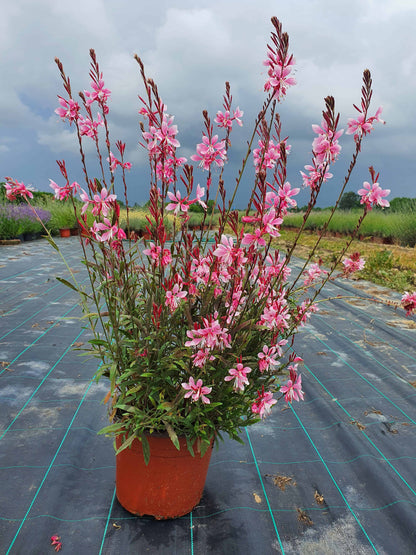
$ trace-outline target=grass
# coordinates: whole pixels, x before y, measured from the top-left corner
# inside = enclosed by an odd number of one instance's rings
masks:
[[[397,245],[387,245],[377,244],[368,238],[363,240],[353,240],[347,255],[358,251],[366,261],[364,269],[355,276],[389,288],[399,292],[412,291],[416,288],[416,249]],[[325,266],[330,266],[334,261],[336,254],[345,244],[345,238],[325,237],[321,241],[314,257],[314,262],[321,258]],[[317,232],[302,233],[304,234],[299,240],[294,254],[300,258],[306,259],[317,238]],[[281,236],[277,241],[277,247],[284,251],[291,247],[296,237],[296,231],[282,230]]]
[[[416,245],[416,213],[412,212],[391,212],[387,210],[373,210],[365,218],[359,232],[361,237],[378,237],[399,245],[412,247]],[[328,227],[329,232],[345,234],[351,233],[354,229],[362,210],[340,210],[335,213]],[[311,212],[306,225],[306,229],[311,230],[317,230],[322,229],[330,214],[329,210]],[[303,213],[293,213],[286,215],[283,226],[286,227],[300,227],[303,221]]]

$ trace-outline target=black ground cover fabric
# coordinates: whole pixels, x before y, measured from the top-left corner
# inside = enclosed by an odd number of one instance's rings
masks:
[[[243,433],[244,446],[226,439],[213,453],[203,498],[191,514],[176,520],[162,522],[130,515],[116,501],[114,483],[114,453],[111,440],[96,434],[107,423],[105,406],[100,403],[107,391],[106,383],[90,383],[98,362],[81,356],[73,349],[88,341],[88,332],[81,330],[77,294],[55,280],[57,275],[69,278],[66,268],[45,240],[0,248],[0,553],[52,554],[51,535],[61,535],[62,553],[154,554],[298,554],[412,554],[416,552],[416,322],[390,306],[369,301],[369,296],[399,299],[398,295],[364,282],[337,281],[327,288],[326,295],[338,298],[320,303],[320,310],[297,337],[296,350],[306,360],[302,370],[305,401],[288,407],[281,402],[268,419]],[[57,240],[80,282],[87,278],[78,260],[80,252],[77,238]]]

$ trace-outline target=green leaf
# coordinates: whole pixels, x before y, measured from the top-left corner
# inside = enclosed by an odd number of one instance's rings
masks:
[[[65,279],[60,277],[56,277],[57,280],[73,290],[77,292],[79,292],[78,288],[77,288],[71,283]]]
[[[88,313],[84,313],[82,317],[80,318],[83,319],[98,318],[98,313],[96,312],[92,312]],[[81,291],[80,293],[82,293]]]
[[[146,436],[143,435],[141,438],[143,453],[145,465],[147,466],[149,462],[150,458],[150,447],[147,439]]]
[[[209,440],[202,440],[200,444],[200,454],[201,458],[204,456],[209,447],[210,447],[211,443]]]
[[[43,237],[47,238],[46,239],[51,245],[55,250],[59,252],[59,249],[55,242],[53,240],[51,236],[47,235]]]
[[[116,423],[105,427],[98,431],[98,435],[106,435],[121,430],[123,426],[122,427],[121,423]]]
[[[89,343],[93,345],[101,345],[106,347],[108,346],[108,342],[104,341],[106,340],[96,339],[92,339],[88,341],[90,342]]]
[[[165,425],[167,431],[172,442],[178,451],[179,449],[180,451],[180,446],[178,437],[176,433],[172,427],[168,422],[163,421]]]
[[[193,448],[193,444],[191,440],[187,435],[186,438],[186,439],[188,450],[190,453],[193,458],[195,456]]]
[[[126,441],[123,442],[121,446],[117,449],[116,454],[116,455],[131,445],[135,438],[135,435],[133,434],[128,437]]]

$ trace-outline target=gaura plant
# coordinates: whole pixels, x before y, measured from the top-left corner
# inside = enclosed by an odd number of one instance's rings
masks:
[[[286,253],[276,248],[281,226],[288,211],[295,206],[299,188],[292,187],[285,176],[290,147],[283,131],[277,108],[295,82],[293,75],[295,60],[288,50],[289,40],[279,21],[272,17],[271,43],[267,46],[265,99],[248,140],[248,148],[230,196],[230,184],[224,182],[224,167],[230,156],[230,136],[236,124],[242,126],[243,111],[233,105],[228,82],[223,99],[223,109],[217,112],[214,122],[204,110],[202,138],[190,162],[179,155],[178,128],[161,98],[156,84],[146,76],[142,60],[135,55],[145,89],[140,98],[141,146],[147,152],[150,169],[150,187],[148,221],[149,240],[139,241],[129,227],[127,172],[132,165],[124,159],[125,143],[111,141],[108,122],[110,91],[105,86],[95,53],[91,49],[91,90],[79,93],[80,101],[75,99],[61,62],[56,58],[66,96],[59,96],[58,115],[76,129],[86,187],[70,181],[64,161],[58,161],[64,185],[51,182],[56,198],[73,200],[78,193],[84,204],[77,217],[81,231],[82,259],[89,273],[90,287],[84,291],[72,276],[71,286],[80,293],[83,309],[94,338],[90,340],[90,352],[101,361],[95,379],[108,378],[110,388],[106,398],[111,424],[100,432],[124,437],[119,451],[129,447],[136,437],[142,442],[145,461],[149,460],[148,434],[167,434],[179,450],[179,437],[185,437],[190,451],[204,454],[211,441],[224,433],[239,441],[239,431],[269,414],[273,406],[282,398],[288,403],[304,399],[294,338],[317,307],[316,300],[325,283],[334,277],[337,265],[343,261],[345,277],[365,264],[358,253],[346,258],[346,252],[367,213],[375,206],[388,206],[387,193],[378,183],[378,174],[370,167],[371,180],[359,190],[363,212],[352,235],[330,268],[325,269],[315,261],[315,250],[325,230],[317,238],[316,244],[299,271],[293,272],[291,263],[297,240]],[[301,173],[303,185],[311,191],[299,236],[341,150],[339,119],[332,96],[326,98],[321,125],[313,125],[312,160]],[[360,103],[354,106],[358,114],[349,120],[346,134],[353,134],[355,150],[332,215],[349,181],[365,137],[372,132],[374,122],[381,122],[381,107],[371,116],[372,81],[369,70],[364,71]],[[251,195],[243,215],[233,208],[247,165],[254,164]],[[218,216],[215,231],[188,228],[191,204],[201,205],[205,227],[212,226],[214,215]],[[30,203],[31,192],[21,183],[8,177],[6,187],[9,200],[21,195]],[[84,142],[93,141],[101,170],[98,177],[91,177]],[[120,225],[120,207],[115,192],[115,178],[121,181],[127,213],[125,230]],[[166,219],[169,214],[174,218],[172,239],[167,236]],[[95,218],[92,225],[86,225],[90,212]]]

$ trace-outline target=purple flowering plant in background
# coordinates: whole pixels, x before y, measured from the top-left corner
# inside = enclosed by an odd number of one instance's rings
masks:
[[[124,436],[120,450],[129,447],[136,436],[141,440],[146,461],[150,455],[146,435],[166,432],[178,449],[180,436],[186,437],[189,450],[206,451],[212,438],[226,434],[238,441],[241,429],[267,416],[279,399],[289,403],[304,399],[300,369],[302,362],[295,349],[295,335],[318,308],[318,296],[327,281],[339,275],[347,277],[364,266],[360,254],[345,255],[364,218],[374,206],[386,207],[389,190],[380,187],[374,168],[370,168],[371,183],[365,181],[359,192],[363,209],[355,229],[329,269],[316,262],[314,255],[329,220],[299,272],[290,265],[297,241],[284,253],[277,247],[280,228],[300,189],[287,182],[286,169],[291,148],[285,135],[277,108],[295,82],[293,75],[295,59],[289,52],[289,40],[278,19],[272,18],[271,44],[267,46],[265,98],[247,142],[248,146],[231,195],[227,195],[223,171],[230,155],[230,136],[236,126],[242,127],[244,111],[233,107],[229,83],[214,121],[204,110],[202,138],[191,158],[194,165],[180,155],[179,129],[152,79],[147,78],[142,60],[136,56],[145,91],[140,95],[141,145],[147,153],[150,169],[148,227],[150,238],[143,245],[130,230],[126,174],[132,165],[124,159],[125,143],[111,141],[108,120],[111,91],[106,87],[94,51],[91,49],[91,90],[79,93],[80,103],[73,96],[71,85],[60,60],[56,59],[66,94],[59,97],[58,115],[75,130],[86,184],[71,183],[64,161],[58,161],[64,185],[50,181],[57,200],[71,200],[82,232],[81,246],[91,285],[84,291],[72,275],[71,287],[77,289],[94,338],[90,341],[90,353],[102,361],[95,378],[108,378],[109,390],[105,400],[109,408],[110,425],[101,432]],[[326,97],[320,125],[314,124],[311,159],[301,173],[301,178],[310,195],[299,237],[325,183],[333,177],[329,171],[340,155],[342,131],[333,97]],[[369,70],[364,71],[360,103],[353,106],[359,115],[349,119],[347,133],[353,136],[355,149],[330,219],[336,210],[356,164],[364,139],[372,132],[374,123],[381,123],[381,107],[371,116],[372,79]],[[232,208],[247,164],[255,166],[251,196],[243,215]],[[204,211],[203,224],[212,225],[215,211],[209,207],[212,200],[219,216],[216,232],[190,230],[188,208],[197,203]],[[6,178],[6,194],[11,201],[20,195],[30,204],[31,191],[15,179]],[[84,141],[93,141],[100,169],[99,176],[90,176]],[[127,229],[120,224],[120,206],[115,193],[115,178],[121,181],[127,213]],[[407,294],[405,307],[409,315],[416,306],[416,295]],[[173,238],[167,237],[166,216],[173,218]],[[78,194],[84,206],[79,211],[74,199]],[[336,268],[342,261],[344,270],[338,274]],[[87,214],[95,216],[92,224],[88,223]],[[60,250],[49,235],[53,248]]]
[[[0,238],[5,239],[14,238],[26,233],[37,233],[43,231],[43,227],[48,223],[51,217],[50,211],[37,207],[32,208],[26,204],[5,204],[0,206]]]

